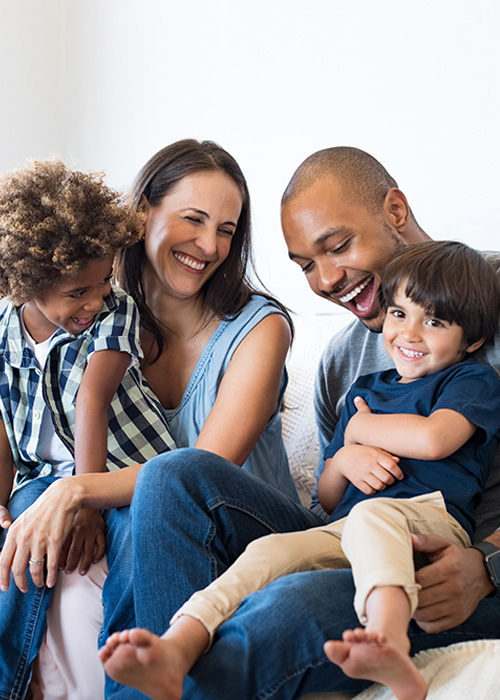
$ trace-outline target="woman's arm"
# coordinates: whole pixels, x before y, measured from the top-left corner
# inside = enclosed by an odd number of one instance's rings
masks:
[[[0,590],[8,589],[11,570],[19,590],[27,590],[26,571],[29,557],[40,560],[46,556],[47,575],[46,582],[49,587],[54,586],[57,578],[59,556],[64,543],[73,526],[75,514],[82,508],[99,508],[106,509],[130,505],[135,486],[136,477],[141,465],[136,465],[112,472],[89,474],[58,479],[10,526],[5,544],[0,556]],[[32,567],[31,572],[35,585],[42,586],[44,582],[42,567]]]
[[[449,456],[470,439],[476,430],[476,426],[458,412],[450,409],[440,409],[435,411],[428,417],[410,414],[392,414],[386,415],[372,414],[367,404],[361,397],[354,399],[357,412],[350,420],[345,433],[346,444],[358,444],[376,446],[402,457],[415,458],[426,460],[436,460]]]
[[[244,463],[258,440],[270,418],[279,410],[278,401],[284,365],[291,339],[290,325],[282,315],[277,313],[264,317],[241,342],[235,352],[220,385],[216,400],[194,446],[215,453],[239,465]]]

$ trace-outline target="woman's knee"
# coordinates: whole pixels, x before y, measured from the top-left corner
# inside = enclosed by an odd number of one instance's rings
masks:
[[[196,491],[201,485],[212,484],[216,487],[225,483],[229,470],[242,471],[218,455],[199,449],[189,448],[180,448],[159,455],[145,463],[139,472],[136,483],[134,498],[136,502],[143,490],[150,498],[155,494],[160,495],[164,493],[173,494],[179,491],[184,492]]]

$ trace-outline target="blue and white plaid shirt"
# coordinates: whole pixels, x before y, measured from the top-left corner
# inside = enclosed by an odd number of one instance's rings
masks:
[[[52,467],[39,458],[37,452],[40,441],[41,419],[46,405],[51,413],[56,433],[72,454],[74,454],[74,420],[76,396],[90,353],[110,349],[129,353],[133,359],[111,403],[109,410],[107,468],[112,470],[144,462],[160,453],[175,448],[161,405],[142,375],[137,361],[142,357],[139,341],[139,315],[133,299],[119,288],[113,287],[91,327],[79,335],[72,335],[60,328],[52,337],[45,367],[41,370],[33,353],[23,337],[18,310],[10,303],[0,315],[0,409],[18,473],[16,483],[21,484],[25,478],[51,474]]]

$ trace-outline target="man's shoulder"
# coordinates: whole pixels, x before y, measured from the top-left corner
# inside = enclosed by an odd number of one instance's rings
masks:
[[[383,337],[381,333],[372,332],[360,321],[356,319],[331,338],[322,354],[321,363],[324,370],[331,371],[334,367],[340,371],[348,374],[353,382],[353,373],[357,376],[383,370],[393,365],[384,350]]]

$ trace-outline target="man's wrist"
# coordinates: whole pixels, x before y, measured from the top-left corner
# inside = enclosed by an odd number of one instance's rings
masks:
[[[483,561],[488,578],[494,589],[487,594],[487,597],[495,596],[500,590],[500,548],[491,542],[487,541],[484,541],[475,543],[471,546],[483,554]]]

